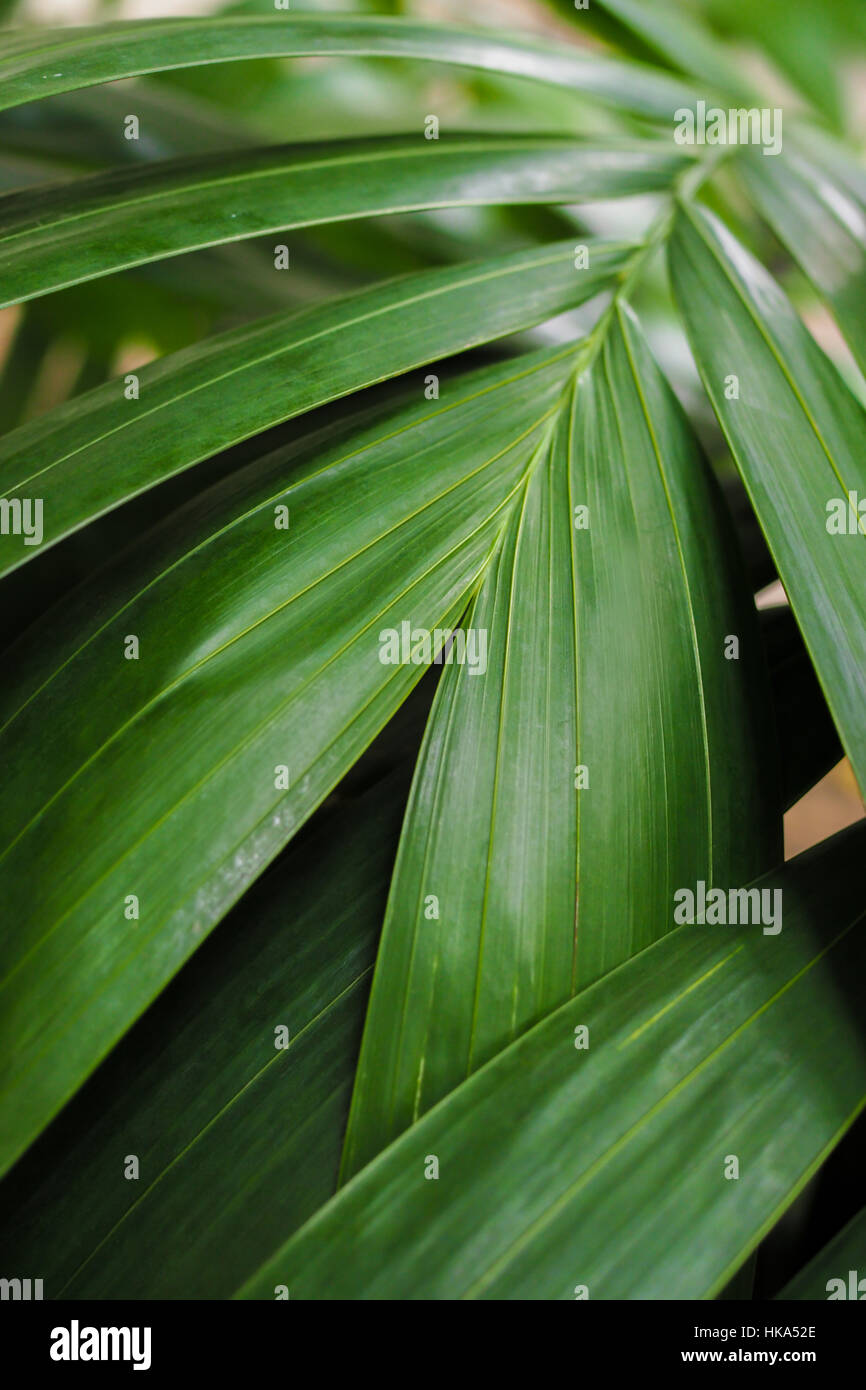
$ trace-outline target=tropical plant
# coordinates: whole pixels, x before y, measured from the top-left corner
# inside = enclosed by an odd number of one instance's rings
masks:
[[[847,1134],[866,1100],[862,823],[783,863],[782,813],[844,754],[866,789],[866,387],[866,179],[834,73],[865,30],[857,5],[803,6],[822,80],[746,8],[601,0],[540,10],[551,36],[514,36],[394,14],[294,12],[264,0],[205,17],[4,30],[0,39],[0,298],[15,329],[0,382],[4,687],[0,698],[3,1047],[0,1146],[4,1272],[43,1277],[46,1297],[663,1298],[750,1296],[755,1252]],[[853,1183],[822,1238],[863,1256],[862,1195]],[[707,111],[758,141],[699,139]],[[778,579],[788,602],[759,614],[753,594]],[[796,1298],[826,1271],[781,1269]]]

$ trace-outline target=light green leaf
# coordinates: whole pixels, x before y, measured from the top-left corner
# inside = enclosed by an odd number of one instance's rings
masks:
[[[754,203],[819,292],[827,298],[859,364],[866,372],[866,207],[826,168],[816,164],[789,146],[779,157],[763,158],[756,151],[743,151],[742,168],[748,190]]]
[[[768,936],[760,926],[683,926],[566,1004],[476,1073],[363,1170],[265,1264],[240,1292],[242,1297],[272,1298],[275,1283],[288,1284],[292,1299],[573,1299],[582,1285],[591,1300],[709,1298],[721,1289],[866,1104],[866,1062],[860,1042],[866,937],[859,871],[866,848],[866,825],[861,823],[754,885],[762,892],[782,894],[782,931]],[[588,1028],[588,1050],[575,1047],[575,1029]],[[424,1178],[433,1157],[438,1160],[438,1180]]]
[[[743,75],[737,69],[719,38],[706,28],[698,15],[692,13],[680,3],[668,4],[661,0],[648,4],[643,0],[591,0],[588,11],[573,15],[579,24],[585,19],[599,20],[599,15],[613,23],[615,29],[633,37],[652,58],[704,82],[709,82],[720,92],[743,93]]]
[[[732,42],[757,49],[763,64],[770,69],[764,84],[779,87],[778,71],[805,94],[816,110],[826,114],[835,125],[841,124],[843,103],[840,80],[843,59],[853,56],[852,50],[862,47],[863,33],[860,0],[845,5],[848,14],[840,13],[841,7],[833,0],[811,0],[793,5],[787,0],[718,0],[702,0],[703,7],[714,27],[727,34]]]
[[[754,607],[739,571],[726,514],[685,419],[631,318],[621,313],[556,421],[467,622],[490,666],[451,665],[440,686],[413,789],[379,956],[347,1137],[343,1173],[349,1176],[463,1079],[534,1022],[672,927],[674,889],[701,879],[722,887],[745,883],[781,857],[781,819],[775,777],[769,697]],[[738,659],[725,658],[729,637],[737,642]]]
[[[866,789],[866,722],[863,718],[866,654],[866,415],[826,356],[815,343],[774,280],[714,217],[683,205],[678,215],[669,251],[674,290],[705,385],[755,509],[860,786]],[[838,520],[844,534],[831,532]]]
[[[266,318],[156,361],[138,372],[138,398],[126,399],[124,378],[118,378],[11,433],[0,440],[0,495],[13,500],[41,499],[45,547],[106,512],[221,449],[330,400],[422,364],[537,323],[587,299],[610,284],[627,260],[627,247],[606,244],[590,246],[590,268],[575,270],[574,242],[561,242],[476,263],[428,271],[380,284],[300,313]],[[0,575],[33,558],[38,550],[11,529],[0,537]]]
[[[425,402],[334,425],[241,471],[179,512],[36,624],[7,659],[11,677],[0,698],[0,753],[6,773],[0,815],[0,889],[6,921],[16,923],[0,943],[2,1091],[0,1098],[0,1165],[8,1167],[350,767],[420,678],[422,666],[382,664],[377,633],[407,620],[429,628],[453,626],[489,557],[507,506],[563,385],[568,351],[522,359],[450,382],[447,401]]]
[[[668,121],[675,107],[695,98],[692,90],[684,83],[642,65],[609,59],[598,54],[519,36],[503,36],[490,29],[466,29],[403,18],[309,13],[246,17],[209,16],[200,18],[156,19],[68,29],[57,33],[30,31],[4,35],[0,44],[0,110],[59,92],[152,72],[260,57],[347,55],[429,60],[501,73],[574,89],[622,109]]]
[[[834,181],[840,183],[854,199],[862,205],[866,203],[866,169],[862,157],[856,149],[830,134],[820,126],[799,124],[796,128],[796,144],[814,164],[828,172]]]

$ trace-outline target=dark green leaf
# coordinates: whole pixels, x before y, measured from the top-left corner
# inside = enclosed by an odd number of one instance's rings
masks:
[[[803,1300],[854,1299],[861,1302],[866,1295],[866,1284],[861,1284],[861,1280],[866,1279],[866,1208],[863,1208],[776,1297],[782,1300]]]
[[[666,187],[689,162],[675,146],[649,142],[587,144],[573,140],[466,135],[429,142],[418,136],[274,147],[152,164],[10,195],[0,201],[0,306],[83,280],[192,249],[295,227],[417,209],[497,203],[572,202],[630,194]]]
[[[383,935],[348,1131],[344,1171],[349,1176],[460,1081],[553,1008],[670,929],[673,887],[702,879],[715,884],[745,883],[782,856],[767,685],[752,599],[733,557],[727,516],[684,417],[632,320],[621,314],[557,420],[467,622],[486,644],[490,668],[451,665],[440,687],[414,786]],[[738,643],[738,660],[725,659],[730,637]]]
[[[756,889],[782,893],[782,932],[766,936],[760,926],[683,926],[563,1006],[476,1073],[371,1163],[294,1236],[241,1291],[241,1297],[273,1298],[275,1284],[287,1284],[292,1299],[572,1299],[581,1285],[592,1299],[698,1299],[718,1293],[866,1104],[866,1059],[860,1044],[866,947],[860,868],[866,848],[866,824],[860,824],[755,884]],[[588,1050],[576,1048],[575,1029],[588,1027]],[[438,1180],[424,1180],[431,1156],[438,1159]],[[726,1177],[732,1156],[738,1158],[739,1178]]]
[[[453,626],[487,561],[508,503],[562,388],[569,353],[524,358],[450,383],[447,398],[338,423],[239,472],[170,519],[34,626],[7,659],[10,677],[0,699],[0,754],[5,770],[0,819],[0,891],[6,920],[17,923],[0,944],[2,1073],[0,1165],[8,1167],[351,766],[419,679],[421,666],[381,664],[377,632],[407,619],[429,628]],[[288,508],[289,530],[277,529],[278,507]]]
[[[365,1005],[405,793],[403,777],[392,777],[339,809],[325,811],[235,909],[0,1189],[3,1268],[39,1268],[47,1298],[227,1298],[270,1252],[275,1227],[286,1234],[311,1215],[333,1193]],[[138,1181],[124,1179],[126,1156],[139,1159]],[[277,1049],[275,1029],[289,1028],[289,1047]]]
[[[609,284],[627,260],[627,247],[593,244],[588,270],[574,269],[574,242],[563,242],[482,262],[405,276],[291,316],[269,317],[164,358],[140,370],[138,399],[126,399],[123,378],[117,378],[0,440],[0,494],[11,499],[39,499],[43,502],[44,544],[52,544],[94,518],[221,449],[323,403],[416,366],[534,324],[586,300]],[[36,549],[11,529],[0,537],[0,575],[33,558]]]

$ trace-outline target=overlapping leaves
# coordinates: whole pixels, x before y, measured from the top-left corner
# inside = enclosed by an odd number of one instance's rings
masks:
[[[619,314],[596,360],[580,377],[551,430],[466,623],[486,638],[491,657],[483,678],[468,665],[448,669],[431,716],[392,888],[347,1137],[344,1173],[351,1174],[469,1073],[581,987],[611,970],[671,927],[674,888],[699,880],[742,884],[768,865],[779,852],[776,771],[767,755],[769,706],[753,608],[733,558],[725,515],[686,423],[631,320]],[[733,635],[743,651],[738,664],[725,658],[725,642]],[[646,575],[665,575],[664,584],[646,586]]]
[[[94,576],[41,619],[8,655],[12,673],[0,705],[0,750],[7,768],[0,840],[2,1038],[0,1167],[9,1168],[118,1043],[120,1047],[5,1187],[16,1255],[29,1258],[57,1223],[49,1293],[160,1295],[263,1296],[444,1297],[692,1297],[716,1294],[838,1139],[866,1099],[858,986],[864,964],[856,830],[754,887],[784,897],[784,930],[673,928],[673,892],[700,881],[737,888],[778,860],[780,791],[764,650],[729,521],[696,442],[625,302],[640,262],[627,245],[588,241],[589,268],[574,259],[574,239],[388,281],[305,311],[248,324],[142,369],[130,393],[119,378],[12,432],[0,445],[0,485],[8,502],[39,496],[50,546],[186,469],[194,499],[122,554],[94,555]],[[689,160],[669,142],[444,134],[440,144],[413,137],[231,151],[22,190],[0,199],[0,298],[6,303],[257,233],[448,205],[564,202],[679,186]],[[788,594],[842,741],[864,785],[864,726],[863,411],[767,273],[684,193],[669,245],[673,286],[706,386]],[[429,60],[554,85],[663,124],[694,97],[688,80],[595,53],[412,21],[305,13],[119,24],[0,40],[0,108],[169,68],[269,57],[347,55]],[[190,956],[348,771],[411,692],[426,661],[382,662],[383,631],[449,629],[461,619],[483,644],[484,664],[447,661],[424,739],[391,888],[343,1156],[343,1189],[331,1199],[394,823],[386,788],[322,822],[336,843],[307,838],[187,965]],[[842,160],[820,174],[807,141],[751,188],[757,205],[830,303],[861,357],[862,185]],[[390,402],[362,396],[330,418],[297,423],[295,443],[265,452],[212,488],[206,459],[316,407],[544,321],[616,286],[616,301],[585,345],[509,357],[482,371],[400,381]],[[605,13],[670,67],[734,86],[703,32],[610,0]],[[836,745],[824,725],[821,747],[799,772],[783,747],[784,791],[802,790]],[[113,1125],[146,1165],[145,1187],[132,1193],[117,1173]],[[34,557],[17,535],[2,535],[3,573]],[[831,535],[826,505],[838,494],[856,525]],[[55,1140],[77,1165],[73,1184],[49,1170]],[[194,1233],[175,1265],[161,1258],[184,1225]],[[274,1026],[299,1029],[283,1057],[272,1048]],[[249,952],[226,932],[250,912]],[[797,726],[776,690],[776,729]],[[135,1093],[124,1094],[125,1057],[135,1056]],[[296,916],[278,920],[297,873]],[[726,1184],[722,1166],[735,1152],[742,1179]],[[205,1032],[200,1055],[183,1061],[194,1031]],[[285,1106],[296,1125],[273,1145]]]

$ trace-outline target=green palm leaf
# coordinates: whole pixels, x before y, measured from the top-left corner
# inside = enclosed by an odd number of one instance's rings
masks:
[[[862,788],[866,788],[866,728],[863,721],[863,673],[866,667],[866,516],[857,517],[857,500],[866,500],[866,466],[862,445],[866,416],[835,369],[814,342],[773,280],[715,218],[683,205],[670,244],[670,263],[674,288],[704,382],[772,552],[846,750]],[[846,534],[834,534],[827,528],[841,512]]]
[[[755,755],[769,744],[769,706],[753,605],[732,562],[726,519],[683,416],[630,319],[619,314],[598,356],[575,385],[544,447],[467,622],[486,639],[491,664],[483,679],[469,665],[449,668],[437,698],[404,831],[376,974],[347,1138],[344,1171],[349,1176],[472,1071],[560,1003],[671,929],[674,889],[701,879],[723,886],[745,883],[779,857],[777,794],[770,760]],[[726,640],[738,642],[739,660],[725,660]],[[646,586],[649,574],[666,574],[665,585]]]
[[[528,39],[503,37],[488,30],[463,29],[400,18],[310,13],[306,14],[148,20],[78,28],[59,35],[24,32],[2,36],[0,47],[0,110],[60,92],[151,72],[263,57],[346,55],[429,60],[506,74],[573,89],[624,109],[668,121],[674,108],[694,98],[690,86],[647,67]]]
[[[866,206],[825,167],[821,167],[795,149],[788,149],[778,158],[764,159],[750,150],[741,164],[751,198],[814,285],[828,300],[862,370],[866,370]]]
[[[332,427],[295,448],[276,452],[182,511],[29,632],[14,660],[19,677],[4,693],[0,734],[7,777],[0,819],[0,892],[19,929],[2,942],[3,1066],[0,1100],[0,1164],[9,1165],[354,762],[420,678],[421,666],[381,664],[377,634],[409,618],[429,629],[453,625],[486,563],[507,506],[563,385],[563,353],[526,359],[452,382],[448,403],[425,403]],[[31,877],[47,859],[51,867],[34,902]],[[290,530],[277,529],[277,508],[287,508]],[[138,640],[138,658],[126,660],[130,635]],[[115,799],[120,785],[129,790],[123,809]]]
[[[857,1037],[864,1016],[859,984],[866,962],[862,896],[856,886],[866,835],[863,827],[844,833],[756,885],[783,895],[784,928],[775,936],[756,928],[681,927],[563,1006],[481,1069],[370,1164],[289,1241],[240,1292],[244,1297],[273,1298],[275,1284],[288,1285],[291,1298],[571,1299],[582,1286],[590,1299],[671,1299],[707,1297],[717,1293],[866,1104],[866,1064]],[[588,1028],[589,1050],[575,1050],[575,1029]],[[431,1156],[439,1160],[439,1180],[424,1180]]]
[[[643,58],[649,56],[656,61],[710,85],[720,92],[743,93],[743,76],[716,37],[704,27],[698,15],[678,5],[656,0],[650,7],[639,0],[595,0],[586,12],[579,12],[575,17],[579,23],[586,19],[598,26],[602,33],[610,33],[635,45]]]
[[[138,372],[138,398],[126,398],[123,380],[117,378],[5,436],[0,444],[0,491],[8,498],[39,498],[43,505],[43,546],[53,544],[101,514],[227,446],[356,389],[535,323],[584,301],[609,284],[627,261],[628,249],[620,245],[591,245],[587,269],[575,269],[574,242],[563,242],[478,263],[430,271],[390,281],[291,316],[281,314],[205,340],[201,345],[161,358]],[[35,557],[19,534],[0,535],[0,575]]]
[[[361,1026],[399,823],[401,777],[390,777],[354,802],[324,812],[241,904],[143,1019],[0,1193],[4,1257],[14,1268],[39,1265],[47,1297],[227,1298],[271,1251],[274,1228],[287,1235],[333,1194]],[[125,1157],[133,1154],[141,1164],[137,1181],[122,1181]],[[279,1027],[289,1029],[288,1046],[276,1048]],[[60,1168],[50,1158],[58,1146],[66,1155]]]
[[[835,57],[866,33],[853,0],[804,0],[787,28],[739,0],[736,24],[715,0],[534,5],[540,38],[370,13],[374,0],[296,13],[247,0],[206,16],[0,31],[0,620],[6,677],[0,688],[0,1215],[4,1298],[31,1274],[50,1297],[564,1299],[818,1298],[860,1263],[859,1171],[865,1089],[861,870],[866,820],[781,868],[782,813],[846,753],[866,790],[866,389],[819,298],[866,370],[866,180]],[[684,108],[766,106],[785,119],[785,152],[682,147]],[[786,826],[817,835],[857,815],[842,768]],[[814,1194],[808,1251],[827,1247],[799,1273],[785,1235]],[[776,87],[780,69],[850,136],[845,144]],[[710,925],[678,925],[712,888]],[[802,36],[820,38],[818,81]]]
[[[558,202],[611,197],[663,188],[690,162],[678,149],[652,141],[593,144],[571,140],[466,135],[428,142],[417,136],[261,148],[236,154],[170,161],[12,194],[0,200],[0,306],[104,274],[185,251],[274,231],[385,213],[476,204]]]

